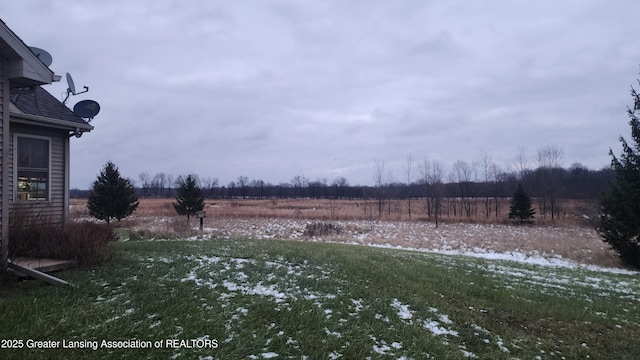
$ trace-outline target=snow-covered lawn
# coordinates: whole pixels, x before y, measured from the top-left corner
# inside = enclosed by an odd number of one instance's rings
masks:
[[[287,359],[433,359],[640,358],[636,340],[640,335],[640,280],[634,271],[583,263],[539,250],[483,248],[473,243],[483,237],[527,238],[527,231],[542,237],[545,229],[470,225],[445,225],[436,230],[432,224],[343,222],[334,224],[344,231],[324,237],[303,237],[308,222],[291,220],[209,220],[206,230],[187,238],[117,242],[115,258],[105,266],[60,274],[77,288],[52,289],[36,282],[23,282],[19,292],[1,293],[0,311],[6,320],[0,332],[0,338],[69,339],[216,340],[218,348],[189,348],[131,349],[86,351],[11,353],[16,359],[40,354],[40,358],[84,358],[88,354],[104,358]],[[579,234],[584,229],[546,229],[563,234]],[[158,218],[157,226],[172,222]]]

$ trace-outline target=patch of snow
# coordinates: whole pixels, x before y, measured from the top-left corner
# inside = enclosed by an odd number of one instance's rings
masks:
[[[448,315],[441,314],[439,317],[440,322],[446,324],[453,324],[453,322],[449,319]]]
[[[471,358],[477,358],[478,356],[473,353],[468,351],[465,349],[461,349],[462,352],[464,357]]]
[[[519,252],[493,252],[479,248],[474,248],[474,251],[458,250],[429,249],[411,248],[388,245],[368,244],[368,246],[382,248],[415,251],[441,254],[446,255],[456,255],[465,256],[490,260],[498,260],[511,261],[520,263],[550,267],[554,267],[574,269],[583,269],[596,272],[603,272],[615,274],[630,275],[638,275],[637,271],[615,268],[605,267],[594,265],[583,264],[568,260],[562,259],[561,257],[549,258],[538,255],[530,255]]]
[[[351,299],[351,301],[355,306],[354,313],[349,314],[353,316],[354,316],[358,314],[364,307],[362,303],[364,301],[361,299]]]
[[[152,329],[160,325],[161,323],[161,321],[159,320],[155,322],[150,325],[149,328]]]
[[[389,345],[383,344],[380,346],[373,345],[373,350],[377,353],[382,355],[386,354],[387,350],[388,351],[392,349],[388,346]]]
[[[428,330],[433,334],[437,336],[438,335],[447,335],[458,336],[458,332],[457,331],[448,329],[441,326],[439,322],[433,320],[429,321],[425,320],[423,323],[423,327]]]
[[[397,313],[398,317],[402,320],[407,320],[408,323],[410,323],[413,321],[411,320],[413,316],[410,310],[408,305],[402,304],[399,300],[394,298],[391,304],[392,307],[398,311]]]
[[[510,350],[506,347],[504,346],[504,342],[501,337],[498,336],[497,339],[496,345],[500,348],[500,350],[506,353],[510,353]]]

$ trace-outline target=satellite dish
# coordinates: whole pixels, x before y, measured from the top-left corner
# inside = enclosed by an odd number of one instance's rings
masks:
[[[69,73],[66,73],[66,77],[68,85],[67,94],[64,100],[63,101],[65,104],[71,94],[76,95],[88,92],[89,88],[86,86],[84,86],[85,91],[77,92],[76,91],[75,85],[71,76]]]
[[[69,73],[66,73],[66,79],[68,84],[68,88],[67,92],[75,95],[76,93],[75,85],[71,76]]]
[[[100,109],[100,105],[96,101],[92,100],[83,100],[74,105],[73,112],[77,115],[82,118],[92,119],[99,113]]]
[[[46,51],[42,49],[35,47],[30,47],[31,51],[38,57],[40,61],[46,65],[47,67],[51,65],[53,60],[51,55]]]

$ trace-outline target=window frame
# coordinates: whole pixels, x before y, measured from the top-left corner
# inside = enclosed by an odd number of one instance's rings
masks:
[[[15,202],[50,202],[51,196],[51,173],[52,151],[52,138],[50,137],[19,133],[14,133],[13,152],[13,178],[14,182],[12,188],[14,195],[13,197]],[[47,159],[46,178],[45,185],[46,183],[46,189],[44,192],[46,198],[35,198],[31,199],[27,198],[21,198],[19,188],[19,173],[21,169],[19,165],[19,148],[18,143],[20,138],[43,140],[47,141],[47,147],[48,155]],[[44,171],[42,170],[34,170],[37,171]]]

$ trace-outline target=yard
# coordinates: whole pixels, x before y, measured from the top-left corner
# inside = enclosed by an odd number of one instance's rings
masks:
[[[0,292],[2,359],[62,358],[285,359],[531,359],[640,358],[640,349],[635,341],[640,337],[640,282],[637,273],[619,268],[582,264],[571,260],[512,252],[497,261],[498,252],[466,251],[467,256],[442,250],[435,252],[396,249],[394,244],[367,246],[323,241],[302,237],[307,242],[232,235],[210,228],[202,234],[182,239],[129,240],[116,243],[116,256],[110,263],[97,268],[62,272],[58,274],[76,287],[53,287],[38,281],[24,281]]]

